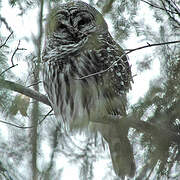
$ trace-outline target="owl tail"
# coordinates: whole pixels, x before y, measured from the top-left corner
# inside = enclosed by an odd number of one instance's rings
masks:
[[[121,137],[115,138],[112,137],[110,140],[109,137],[107,141],[108,143],[110,152],[113,166],[113,168],[116,174],[117,175],[123,179],[123,177],[127,176],[132,177],[134,176],[136,167],[135,168],[135,163],[133,154],[133,150],[130,143],[128,138],[125,136]]]

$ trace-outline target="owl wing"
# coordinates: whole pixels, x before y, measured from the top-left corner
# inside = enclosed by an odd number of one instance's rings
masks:
[[[85,79],[92,78],[91,80],[98,89],[98,98],[94,100],[99,103],[94,102],[94,109],[91,107],[93,114],[89,120],[96,122],[90,125],[100,133],[108,143],[112,161],[113,167],[115,172],[118,176],[123,177],[126,175],[130,176],[134,176],[135,170],[135,163],[133,154],[133,150],[129,141],[127,137],[129,128],[126,122],[122,117],[126,117],[126,102],[127,104],[126,95],[126,91],[130,88],[131,74],[130,67],[127,61],[127,57],[122,57],[124,52],[121,48],[120,51],[116,51],[113,49],[101,49],[99,50],[89,51],[85,53],[82,57],[83,61],[86,56],[86,69],[84,74],[81,74],[81,78]],[[113,118],[114,119],[118,118],[118,123],[113,122]],[[91,71],[89,67],[93,67]],[[111,65],[114,63],[114,66]]]

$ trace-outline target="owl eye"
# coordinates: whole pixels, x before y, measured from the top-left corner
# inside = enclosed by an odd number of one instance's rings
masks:
[[[60,22],[57,26],[57,30],[61,30],[66,29],[66,25],[65,25],[61,23]]]
[[[78,23],[78,27],[81,27],[89,23],[90,23],[91,19],[86,17],[82,18]]]

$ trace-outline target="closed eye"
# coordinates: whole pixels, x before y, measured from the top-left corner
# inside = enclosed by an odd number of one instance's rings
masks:
[[[83,26],[90,23],[91,22],[90,18],[82,18],[78,23],[78,27],[82,27]]]
[[[58,31],[65,29],[66,29],[66,25],[65,25],[61,23],[60,22],[57,26],[56,30],[57,28],[57,32]]]
[[[85,20],[83,19],[82,19],[78,22],[78,26],[81,26],[86,24]]]

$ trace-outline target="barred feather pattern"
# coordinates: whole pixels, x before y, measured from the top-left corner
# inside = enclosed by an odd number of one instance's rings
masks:
[[[43,60],[43,81],[45,90],[51,103],[53,109],[57,118],[62,120],[65,127],[69,129],[70,124],[75,121],[86,121],[93,122],[93,129],[94,129],[101,133],[105,140],[108,142],[114,170],[117,175],[122,177],[126,175],[133,176],[135,172],[135,166],[132,148],[127,137],[128,129],[127,125],[122,121],[120,129],[112,123],[104,124],[104,117],[112,116],[123,117],[126,115],[126,93],[131,87],[131,83],[132,79],[131,70],[127,57],[123,56],[124,52],[122,48],[115,42],[109,33],[107,26],[101,14],[92,7],[85,3],[78,1],[79,2],[68,3],[55,8],[55,14],[51,17],[51,21],[60,19],[60,30],[57,22],[54,24],[58,27],[53,29],[46,37],[46,42],[42,58]],[[88,23],[82,21],[82,17],[85,17],[85,19]],[[77,30],[77,25],[79,29]]]
[[[130,87],[131,73],[129,64],[126,57],[121,59],[122,52],[119,53],[118,47],[114,47],[112,43],[111,44],[106,40],[101,37],[97,40],[103,44],[98,49],[83,50],[83,47],[88,45],[88,40],[84,39],[77,44],[71,44],[67,46],[63,47],[63,46],[50,50],[49,46],[46,51],[48,54],[44,54],[43,59],[46,63],[44,63],[43,73],[44,77],[44,86],[52,105],[56,115],[62,116],[65,121],[77,119],[81,117],[82,115],[85,116],[95,107],[97,102],[103,101],[104,105],[107,112],[115,115],[118,114],[125,115],[125,109],[120,110],[116,103],[115,108],[107,101],[113,102],[115,98],[119,99],[124,97],[126,92]],[[106,70],[116,61],[118,62],[109,69],[110,70]],[[83,79],[80,79],[87,76],[89,75],[91,76]],[[100,72],[104,70],[108,71],[102,73]],[[105,37],[110,38],[110,35]],[[97,73],[96,76],[92,74]]]

